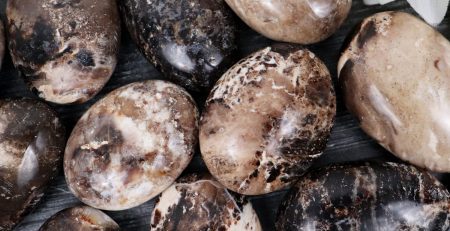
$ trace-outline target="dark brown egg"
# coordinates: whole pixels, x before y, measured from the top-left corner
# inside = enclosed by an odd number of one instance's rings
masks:
[[[108,216],[99,210],[92,208],[88,206],[78,206],[71,208],[65,209],[59,212],[47,220],[41,227],[39,231],[119,231],[120,229],[117,223]]]
[[[336,101],[330,75],[326,66],[311,51],[287,44],[277,44],[259,51],[242,60],[224,74],[213,89],[208,99],[202,116],[200,128],[200,146],[203,158],[209,170],[224,186],[238,193],[250,195],[263,194],[286,188],[298,179],[299,175],[303,174],[322,153],[325,148],[335,116]]]
[[[450,229],[450,193],[432,175],[425,171],[409,165],[394,163],[357,163],[355,164],[335,165],[311,172],[304,176],[289,192],[280,207],[277,224],[277,230],[347,230],[351,231],[364,230],[416,230],[433,231]]]
[[[120,21],[116,1],[110,0],[78,0],[74,1],[60,0],[8,0],[6,12],[9,44],[9,49],[15,66],[22,72],[23,76],[32,89],[42,98],[48,101],[61,104],[80,103],[87,101],[100,91],[109,79],[116,66],[120,40]]]
[[[198,111],[192,98],[185,90],[178,86],[168,82],[157,80],[152,80],[129,84],[110,93],[91,107],[78,122],[69,138],[65,152],[64,167],[66,179],[70,189],[81,201],[93,207],[108,210],[121,210],[137,206],[153,198],[170,186],[186,167],[192,158],[198,137]]]
[[[64,129],[53,111],[46,105],[39,101],[27,99],[21,99],[19,100],[0,100],[0,230],[10,230],[39,202],[51,180],[57,176],[62,163],[62,154],[65,144]]]
[[[258,217],[251,204],[243,197],[228,191],[228,190],[208,174],[202,175],[191,175],[183,177],[162,193],[157,202],[153,211],[151,221],[151,229],[155,231],[176,230],[210,230],[233,231],[262,231]]]
[[[169,79],[192,91],[208,91],[224,71],[231,65],[236,48],[235,39],[235,30],[233,14],[223,0],[121,0],[122,14],[132,37],[148,60]]]

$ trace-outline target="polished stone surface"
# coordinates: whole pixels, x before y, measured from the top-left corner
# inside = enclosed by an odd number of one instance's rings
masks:
[[[374,162],[372,163],[357,163],[341,165],[335,165],[311,172],[304,176],[292,189],[286,196],[280,207],[277,225],[277,230],[347,230],[351,231],[366,230],[411,230],[434,231],[450,229],[450,195],[443,185],[427,172],[408,165],[389,162],[383,163]]]
[[[3,21],[0,20],[0,69],[1,69],[3,62],[3,61],[5,54],[6,44],[5,33],[4,28]]]
[[[88,206],[75,206],[77,207],[68,208],[61,211],[56,214],[47,220],[39,230],[40,231],[119,231],[120,229],[117,223],[108,216],[99,210],[92,208]]]
[[[450,172],[450,120],[447,116],[450,112],[450,42],[434,29],[418,18],[406,13],[396,12],[383,12],[366,18],[356,32],[341,58],[339,62],[339,75],[344,94],[347,107],[358,119],[363,130],[396,156],[418,166],[441,172]]]
[[[68,141],[64,158],[64,167],[66,180],[72,193],[85,203],[93,207],[108,210],[122,210],[137,206],[153,198],[170,186],[186,167],[192,158],[197,141],[198,133],[198,111],[192,98],[185,90],[174,84],[158,80],[151,80],[129,84],[110,93],[91,107],[77,123]]]
[[[62,154],[65,144],[64,129],[55,114],[48,106],[41,102],[35,100],[25,99],[17,99],[13,100],[0,100],[0,230],[10,230],[28,213],[33,209],[43,196],[45,191],[51,180],[58,176],[58,172],[62,164]]]
[[[228,190],[208,174],[192,174],[181,178],[169,188],[164,191],[158,199],[152,214],[151,221],[151,230],[155,231],[174,230],[210,230],[233,231],[262,231],[258,217],[250,202],[243,197],[228,191]]]
[[[236,51],[234,18],[232,13],[223,0],[123,0],[121,6],[123,18],[133,39],[150,62],[168,79],[192,91],[199,92],[207,92],[221,75],[233,62],[233,56]]]
[[[213,89],[207,101],[200,124],[200,147],[203,158],[210,172],[226,187],[242,194],[255,195],[268,193],[286,188],[310,167],[315,159],[319,158],[326,146],[336,111],[336,101],[330,75],[325,65],[311,51],[286,44],[277,44],[256,52],[242,60],[225,73]]]
[[[253,29],[265,36],[274,40],[285,42],[289,42],[303,44],[309,44],[318,42],[327,38],[336,32],[346,18],[350,10],[352,4],[352,0],[261,0],[257,1],[253,0],[225,0],[231,8],[235,11],[237,15]]]
[[[100,91],[109,79],[115,69],[119,47],[120,35],[120,21],[116,1],[92,0],[77,0],[73,1],[61,0],[9,0],[6,11],[9,48],[14,64],[20,71],[32,90],[40,97],[48,101],[60,104],[83,103],[91,98]]]

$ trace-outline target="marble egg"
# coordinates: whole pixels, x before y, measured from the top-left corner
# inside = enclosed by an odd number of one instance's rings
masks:
[[[228,190],[208,174],[202,175],[193,174],[188,176],[183,177],[162,193],[158,200],[152,213],[151,222],[151,230],[157,231],[172,230],[209,230],[232,231],[262,231],[258,217],[250,202],[243,197],[228,191]]]
[[[450,230],[450,195],[443,185],[427,172],[408,165],[395,163],[374,163],[357,163],[331,166],[308,173],[296,184],[286,196],[280,207],[276,225],[277,230],[347,230],[351,231],[364,230],[420,230],[427,231]]]
[[[75,206],[77,207],[68,208],[61,211],[57,213],[46,221],[41,227],[38,231],[61,231],[65,230],[70,231],[119,231],[120,229],[119,225],[107,215],[101,211],[87,206]]]
[[[8,20],[7,25],[9,48],[14,65],[20,70],[25,80],[33,91],[40,97],[47,101],[60,104],[83,103],[91,98],[100,91],[109,79],[115,69],[120,41],[120,20],[116,1],[94,0],[8,0],[6,14]]]
[[[278,41],[305,44],[315,43],[324,40],[336,32],[346,18],[350,10],[352,4],[352,0],[286,0],[282,1],[276,0],[266,0],[262,1],[246,0],[225,0],[238,16],[253,29],[263,35],[271,39]]]
[[[207,92],[219,77],[234,62],[233,56],[236,51],[234,17],[232,12],[223,0],[122,0],[121,6],[123,18],[133,39],[147,59],[168,79],[194,92]]]
[[[64,167],[66,180],[72,193],[83,202],[93,207],[105,210],[123,210],[137,206],[153,198],[170,186],[187,166],[192,158],[198,137],[198,111],[194,102],[190,95],[183,89],[174,84],[158,80],[151,80],[129,84],[110,93],[91,107],[77,123],[68,141],[64,158]]]
[[[363,130],[388,150],[398,157],[415,165],[439,172],[450,172],[450,119],[447,119],[450,109],[450,42],[431,27],[421,20],[409,14],[400,12],[382,12],[366,18],[356,32],[339,61],[338,69],[340,82],[343,90],[345,102],[349,111],[356,116]]]
[[[227,188],[239,193],[249,195],[256,195],[268,193],[288,187],[311,166],[313,161],[320,157],[327,144],[336,111],[336,100],[330,75],[328,70],[321,60],[308,50],[288,44],[276,44],[259,51],[242,60],[225,73],[219,80],[209,96],[200,123],[200,147],[203,158],[210,172]]]
[[[0,100],[0,230],[10,230],[21,221],[23,217],[29,213],[36,205],[39,202],[51,180],[58,176],[58,172],[62,165],[62,155],[65,144],[65,130],[54,112],[46,105],[42,102],[30,99],[16,99],[12,100]]]

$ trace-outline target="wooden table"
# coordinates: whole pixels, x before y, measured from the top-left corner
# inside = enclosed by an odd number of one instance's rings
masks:
[[[342,102],[342,94],[337,84],[336,67],[343,41],[353,28],[365,17],[374,13],[387,10],[413,12],[405,0],[401,0],[382,6],[375,6],[369,7],[364,5],[361,0],[353,0],[353,6],[350,14],[342,27],[330,39],[307,47],[323,60],[331,72],[335,85],[338,97],[338,106],[336,122],[327,149],[322,158],[317,161],[315,167],[322,166],[330,163],[361,160],[374,158],[393,159],[395,158],[362,132],[355,120],[347,111]],[[68,106],[51,105],[59,114],[63,122],[67,127],[69,132],[80,117],[95,101],[114,89],[126,84],[141,80],[163,78],[160,74],[152,65],[147,62],[134,45],[125,29],[123,35],[118,66],[113,76],[101,93],[92,100],[82,105]],[[16,230],[37,230],[46,219],[62,209],[81,203],[69,192],[62,173],[50,186],[40,205],[18,226]],[[150,201],[140,206],[129,210],[114,212],[106,212],[125,230],[149,230],[150,216],[155,201]],[[17,97],[35,97],[28,89],[13,66],[9,54],[7,54],[0,75],[0,98]],[[277,208],[285,193],[282,191],[263,196],[250,197],[265,230],[274,230],[274,225]],[[237,55],[241,58],[271,43],[269,39],[263,37],[250,29],[243,23],[239,21],[238,41],[239,51]],[[198,152],[186,172],[191,172],[206,168]],[[450,17],[447,16],[437,29],[450,39]],[[5,19],[6,0],[0,0],[1,17]],[[450,182],[448,175],[437,175],[449,188]]]

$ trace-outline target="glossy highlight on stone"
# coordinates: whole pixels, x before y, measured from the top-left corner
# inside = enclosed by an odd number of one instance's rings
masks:
[[[252,0],[225,0],[228,4],[243,21],[253,29],[265,36],[276,41],[289,42],[303,44],[309,44],[318,42],[327,38],[336,32],[346,18],[350,10],[353,0],[262,0],[258,1]]]
[[[21,221],[23,217],[29,213],[41,199],[49,183],[58,175],[58,171],[62,164],[62,154],[65,143],[65,130],[54,112],[46,105],[42,102],[30,99],[15,99],[13,100],[0,100],[0,230],[10,230]]]
[[[137,206],[153,198],[170,186],[186,167],[192,158],[198,135],[198,111],[192,98],[185,90],[174,84],[158,80],[152,80],[129,84],[110,93],[91,107],[77,123],[68,141],[64,158],[64,167],[66,179],[70,189],[81,201],[93,207],[106,210],[122,210]]]
[[[116,1],[106,0],[42,0],[38,1],[32,0],[8,0],[6,14],[8,19],[7,26],[10,52],[15,66],[19,69],[32,90],[40,97],[48,101],[60,104],[83,103],[91,98],[100,91],[109,79],[115,69],[120,41],[120,20]]]
[[[277,230],[347,230],[351,231],[366,230],[414,230],[433,231],[450,229],[450,193],[432,175],[427,172],[408,165],[395,163],[374,163],[357,163],[331,166],[308,173],[296,184],[286,196],[280,207],[276,226]]]
[[[119,225],[107,215],[99,210],[92,208],[88,206],[75,206],[77,207],[68,208],[61,211],[56,214],[47,220],[41,227],[39,231],[103,231],[119,231],[120,229]]]
[[[415,165],[439,172],[450,172],[450,121],[448,117],[450,110],[450,42],[438,32],[421,20],[409,14],[400,12],[382,12],[366,18],[356,32],[339,61],[339,78],[345,96],[344,100],[349,111],[357,117],[363,130],[388,150],[398,157]]]
[[[158,199],[152,214],[151,223],[151,230],[155,231],[174,230],[210,230],[233,231],[262,231],[258,217],[251,204],[243,197],[228,191],[228,190],[208,174],[193,174],[181,178],[169,188],[164,191]]]
[[[326,146],[336,111],[336,101],[331,79],[328,69],[314,54],[305,49],[287,44],[276,44],[259,51],[242,60],[225,73],[213,89],[207,101],[200,123],[200,147],[203,158],[210,172],[227,188],[242,194],[255,195],[268,193],[288,187],[311,166],[312,162],[321,155]]]
[[[133,39],[146,57],[165,77],[189,90],[197,92],[206,92],[233,62],[233,54],[236,50],[234,18],[232,13],[223,0],[155,0],[151,1],[143,0],[122,0],[121,5],[123,18]]]

